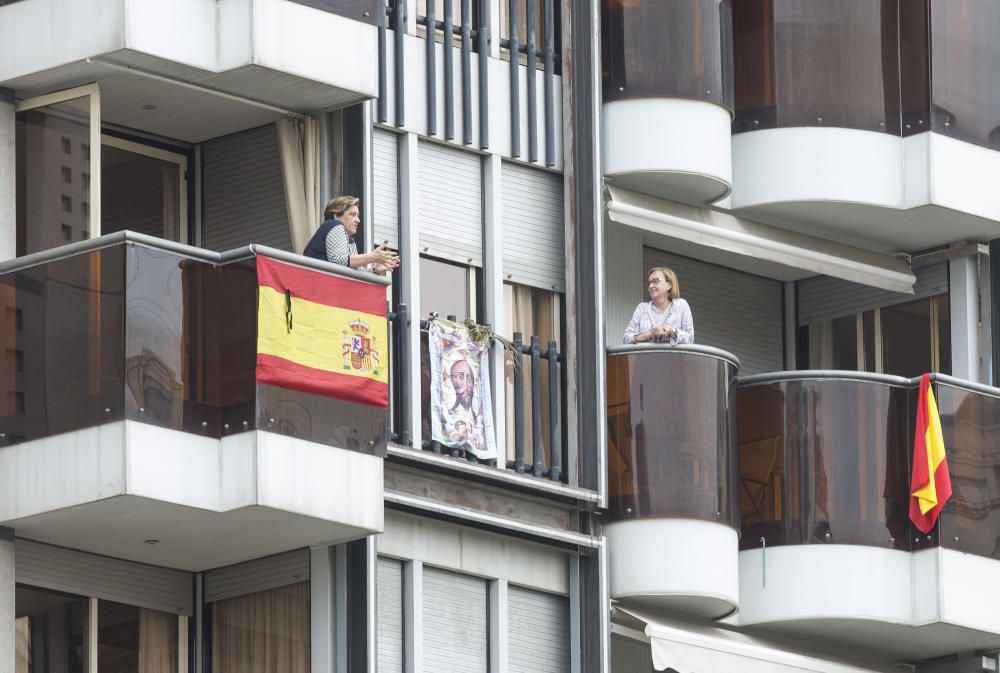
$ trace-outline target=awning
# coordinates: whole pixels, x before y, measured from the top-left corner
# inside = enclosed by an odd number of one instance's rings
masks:
[[[684,244],[782,266],[813,274],[825,275],[894,292],[912,293],[915,277],[906,258],[877,253],[741,218],[719,211],[676,203],[618,187],[607,185],[607,217],[612,221],[673,239]]]
[[[802,654],[783,646],[727,629],[718,627],[682,624],[648,616],[615,606],[614,611],[615,621],[637,621],[644,625],[642,633],[650,644],[653,668],[657,671],[671,669],[680,673],[885,673],[897,669],[864,667],[842,661]],[[613,630],[623,634],[631,630],[613,624]]]

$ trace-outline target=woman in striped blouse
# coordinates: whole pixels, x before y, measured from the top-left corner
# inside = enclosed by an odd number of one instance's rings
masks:
[[[335,197],[329,202],[324,211],[325,221],[309,241],[303,254],[312,257],[357,269],[362,269],[381,274],[397,269],[400,262],[398,254],[379,245],[370,253],[359,253],[354,238],[360,225],[359,198],[344,195]]]
[[[647,285],[650,301],[641,303],[636,308],[622,340],[625,344],[651,342],[674,344],[689,344],[694,342],[694,333],[693,320],[690,308],[686,301],[680,298],[679,282],[674,271],[665,267],[653,267],[647,274]]]

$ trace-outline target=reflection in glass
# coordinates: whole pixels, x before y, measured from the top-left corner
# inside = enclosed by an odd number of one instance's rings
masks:
[[[83,149],[90,144],[90,98],[83,97],[21,112],[16,115],[15,130],[16,211],[17,255],[21,256],[89,238],[91,226],[83,204],[89,202],[89,182],[82,179],[82,175],[91,173],[89,156]],[[68,184],[62,176],[68,173],[71,180]]]
[[[739,417],[740,501],[743,525],[741,548],[757,548],[764,537],[768,546],[780,544],[839,543],[909,549],[908,496],[909,455],[914,392],[879,383],[826,379],[782,382],[749,386],[738,390]]]
[[[211,603],[212,671],[216,673],[310,673],[310,621],[309,582],[303,582]]]
[[[900,101],[897,3],[865,0],[740,0],[733,5],[733,30],[736,116],[734,132],[793,126],[827,126],[860,129],[900,134]]]
[[[603,94],[605,101],[655,97],[689,98],[711,102],[732,109],[732,53],[728,46],[731,39],[730,1],[726,0],[693,0],[686,2],[665,2],[661,0],[602,0],[602,38]]]
[[[607,359],[609,493],[610,520],[659,517],[691,518],[722,523],[739,528],[739,513],[732,491],[736,483],[732,405],[734,365],[720,359],[680,351],[645,349],[638,352],[609,355]]]
[[[88,600],[84,598],[18,585],[15,590],[14,673],[84,673],[86,655],[85,626]]]
[[[935,370],[935,360],[934,351],[935,341],[933,329],[937,326],[931,323],[932,298],[925,298],[880,309],[883,359],[883,372],[910,378]]]
[[[475,318],[470,300],[472,289],[470,285],[470,277],[468,267],[420,256],[419,264],[420,280],[420,306],[424,317],[435,311],[440,317],[455,316],[458,321]]]
[[[180,241],[181,209],[187,206],[180,202],[180,190],[181,170],[178,164],[104,144],[101,159],[102,183],[101,195],[102,203],[102,235],[124,230],[129,230],[173,241]]]
[[[0,368],[0,429],[6,443],[20,442],[106,423],[123,418],[123,302],[124,248],[114,248],[84,254],[0,275],[0,343],[4,348],[4,360],[14,366]]]
[[[102,673],[176,673],[178,665],[179,620],[177,615],[102,600],[98,602],[98,670]]]

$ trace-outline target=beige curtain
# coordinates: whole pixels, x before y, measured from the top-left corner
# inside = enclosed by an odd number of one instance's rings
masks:
[[[304,582],[216,602],[213,605],[212,627],[213,631],[213,673],[310,673],[309,582]]]
[[[163,236],[166,240],[175,241],[180,241],[178,169],[177,164],[162,162],[160,166],[163,189]]]
[[[20,617],[15,620],[15,666],[14,673],[30,673],[32,660],[31,641],[31,626],[29,617]]]
[[[505,336],[512,339],[514,331],[522,333],[524,342],[529,344],[531,335],[539,336],[542,350],[546,349],[550,340],[558,340],[559,331],[558,318],[558,295],[548,291],[520,285],[504,284],[504,295],[507,323],[510,327],[510,333]],[[522,355],[521,362],[523,379],[522,398],[524,425],[524,458],[526,466],[533,463],[532,410],[531,387],[532,365],[529,357]],[[543,466],[550,467],[549,430],[550,426],[549,401],[548,363],[543,360],[540,365],[541,421],[543,456]],[[507,456],[509,460],[515,460],[514,415],[514,363],[508,354],[505,367],[506,385],[506,418]]]
[[[286,205],[293,251],[301,253],[318,225],[321,215],[319,173],[319,137],[318,122],[312,117],[300,118],[285,118],[275,123],[286,198]]]
[[[178,669],[178,652],[179,620],[177,615],[157,611],[139,607],[139,673],[176,673]]]

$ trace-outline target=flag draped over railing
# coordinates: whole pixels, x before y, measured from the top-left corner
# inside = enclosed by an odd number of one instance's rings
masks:
[[[911,520],[921,532],[928,533],[933,529],[942,508],[952,493],[938,408],[930,383],[930,374],[924,374],[921,378],[917,407],[915,431],[909,514]]]
[[[384,286],[331,275],[257,256],[256,261],[258,281],[258,323],[256,380],[261,383],[382,408],[388,408],[388,378],[386,298]]]

